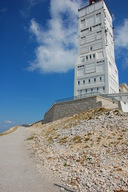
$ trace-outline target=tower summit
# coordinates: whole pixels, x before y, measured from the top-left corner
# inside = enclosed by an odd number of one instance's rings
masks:
[[[89,0],[89,5],[85,6],[78,10],[79,15],[78,28],[78,55],[77,60],[75,66],[75,76],[74,91],[74,95],[77,96],[85,95],[89,93],[93,93],[98,92],[106,94],[113,93],[118,93],[119,91],[118,71],[115,63],[114,46],[113,28],[111,15],[108,9],[104,0]]]
[[[89,0],[89,5],[93,4],[92,3],[92,2],[96,2],[100,0]]]

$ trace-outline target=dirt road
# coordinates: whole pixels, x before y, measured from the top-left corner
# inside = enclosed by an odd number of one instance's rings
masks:
[[[51,176],[45,172],[42,174],[40,173],[34,158],[31,158],[31,154],[28,151],[26,147],[25,140],[27,136],[27,131],[24,127],[20,127],[18,130],[13,133],[5,136],[0,137],[0,192],[56,192],[60,191],[54,184],[54,182]]]

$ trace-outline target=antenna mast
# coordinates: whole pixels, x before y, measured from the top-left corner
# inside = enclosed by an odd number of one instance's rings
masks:
[[[100,0],[89,0],[89,5],[92,5],[92,2],[98,2]]]

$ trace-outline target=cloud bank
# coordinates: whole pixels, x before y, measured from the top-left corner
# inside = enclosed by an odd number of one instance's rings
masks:
[[[30,64],[28,68],[29,71],[39,70],[40,72],[45,73],[62,72],[66,72],[74,67],[77,55],[77,49],[78,41],[77,43],[78,27],[78,9],[81,5],[82,4],[82,0],[51,0],[50,3],[50,13],[51,19],[47,21],[47,27],[45,28],[41,24],[37,23],[35,19],[32,19],[30,25],[30,32],[33,37],[35,37],[37,42],[38,42],[38,46],[35,51],[35,55],[36,59],[32,62]]]
[[[123,67],[126,67],[124,68],[128,67],[128,18],[124,20],[121,26],[118,26],[115,32],[115,43],[116,55],[118,58],[122,58],[122,61]]]

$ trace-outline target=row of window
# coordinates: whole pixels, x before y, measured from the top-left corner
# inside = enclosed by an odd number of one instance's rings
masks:
[[[102,91],[100,92],[105,91],[105,87],[99,87],[101,88],[98,87],[96,88],[87,89],[83,90],[79,90],[79,93],[80,95],[85,94],[91,92]]]
[[[83,57],[81,62],[83,62],[93,60],[96,58],[96,54],[95,53],[93,54],[87,55],[84,57]]]
[[[81,32],[92,31],[96,29],[101,26],[101,23],[98,24],[91,27],[86,28],[81,30]]]
[[[94,65],[94,63],[86,65],[79,65],[77,68],[79,69],[80,68],[84,68],[86,66],[86,69],[88,65],[89,66],[92,68],[92,65]],[[97,61],[97,65],[98,63],[99,65],[104,63],[104,60],[100,60],[102,61]],[[84,62],[85,60],[84,56],[82,59],[81,57],[81,62]]]
[[[96,63],[103,63],[104,61],[105,60],[101,60]]]
[[[79,85],[77,86],[84,85],[87,83],[87,84],[92,82],[96,83],[97,82],[102,82],[103,81],[103,77],[102,76],[100,77],[95,78],[97,77],[93,78],[92,78],[90,79],[91,78],[84,80],[81,81],[79,79],[77,83]]]
[[[88,29],[90,32],[93,31],[93,27],[90,27],[85,30],[81,30],[81,32],[86,31]],[[101,30],[100,30],[95,33],[101,33],[103,31]],[[83,39],[87,36],[82,36],[81,39]]]

